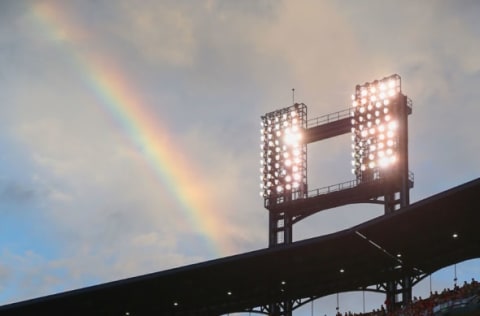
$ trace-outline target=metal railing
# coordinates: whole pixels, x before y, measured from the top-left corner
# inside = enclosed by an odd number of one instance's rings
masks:
[[[300,191],[296,191],[292,192],[292,199],[288,201],[296,201],[308,198],[318,197],[319,196],[341,191],[355,188],[361,184],[369,184],[377,182],[377,183],[385,179],[380,177],[376,177],[369,180],[365,180],[361,181],[357,179],[352,180],[328,186],[314,189],[307,191],[305,194]],[[414,173],[410,171],[408,173],[408,179],[413,185],[414,179]],[[272,203],[267,197],[264,204],[266,208]],[[287,201],[281,198],[283,200],[278,200],[273,204],[282,204]]]
[[[360,184],[373,183],[384,179],[379,177],[366,181],[367,180],[360,181],[357,179],[328,186],[311,190],[308,191],[306,197],[309,198],[340,191],[354,188]],[[414,174],[412,171],[408,171],[408,177],[409,181],[414,182]]]
[[[353,180],[324,187],[311,190],[310,189],[307,193],[307,198],[315,197],[317,196],[331,193],[353,188],[357,186],[360,182],[357,179]]]
[[[348,109],[343,110],[333,113],[307,120],[307,128],[309,128],[317,126],[335,121],[349,117],[350,117],[351,109],[352,108],[348,108]]]

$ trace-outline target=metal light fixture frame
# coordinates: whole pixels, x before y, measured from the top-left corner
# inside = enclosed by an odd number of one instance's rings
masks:
[[[307,119],[307,108],[305,104],[301,103],[297,103],[292,106],[268,113],[261,117],[261,165],[260,169],[261,175],[260,194],[264,199],[264,206],[268,208],[273,205],[275,205],[305,197],[307,192],[307,145],[302,138],[306,129]]]

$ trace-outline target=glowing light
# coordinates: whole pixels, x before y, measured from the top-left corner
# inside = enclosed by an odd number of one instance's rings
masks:
[[[307,185],[303,175],[306,175],[306,144],[301,144],[302,136],[302,132],[306,127],[306,106],[303,104],[295,104],[295,105],[276,111],[267,114],[262,116],[261,129],[261,151],[260,155],[261,159],[261,196],[268,200],[271,197],[286,197],[294,192],[293,190],[300,190]]]
[[[352,140],[352,165],[357,179],[362,180],[364,176],[372,175],[374,173],[366,173],[370,169],[387,168],[396,161],[398,122],[395,115],[396,111],[391,111],[392,107],[396,104],[398,96],[401,92],[401,81],[398,75],[391,76],[362,85],[357,86],[352,98],[351,124]]]
[[[388,127],[390,130],[394,130],[398,127],[398,123],[396,121],[392,121],[388,123]]]
[[[380,159],[379,162],[380,167],[384,167],[388,166],[388,162],[389,162],[387,158],[384,157]]]

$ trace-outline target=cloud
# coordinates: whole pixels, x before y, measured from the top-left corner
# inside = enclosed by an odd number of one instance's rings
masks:
[[[153,64],[167,65],[177,67],[182,67],[191,66],[195,61],[197,44],[194,35],[194,26],[190,17],[191,12],[191,8],[179,5],[172,2],[159,2],[151,1],[142,5],[134,4],[128,1],[124,1],[112,8],[115,12],[115,21],[108,23],[107,30],[119,40],[123,41],[123,47],[130,46],[132,51],[138,53],[137,57]],[[197,9],[202,9],[201,5],[196,5]]]
[[[295,79],[305,91],[319,91],[331,89],[340,77],[345,79],[346,69],[352,70],[349,66],[355,66],[354,60],[355,54],[362,53],[354,50],[358,44],[341,11],[329,2],[306,1],[293,3],[286,1],[277,11],[274,21],[268,27],[261,40],[264,41],[263,49],[277,58],[282,58],[286,67],[293,73]]]
[[[0,284],[2,284],[2,286],[0,286],[0,293],[5,291],[7,288],[8,287],[4,284],[8,284],[11,278],[12,273],[12,269],[7,265],[5,264],[1,264],[0,267]]]
[[[36,194],[35,190],[30,187],[13,181],[13,182],[6,183],[0,186],[0,200],[5,202],[22,203],[26,203],[30,202],[35,198]]]

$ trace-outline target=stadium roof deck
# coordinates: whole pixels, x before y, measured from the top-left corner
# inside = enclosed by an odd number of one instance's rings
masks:
[[[349,291],[399,278],[405,273],[414,271],[422,275],[429,274],[449,265],[469,259],[480,257],[480,236],[478,228],[480,224],[480,178],[412,204],[408,207],[336,233],[270,249],[265,249],[108,283],[7,305],[0,307],[0,315],[218,315],[287,299],[298,299],[311,296],[319,297],[339,292]]]

